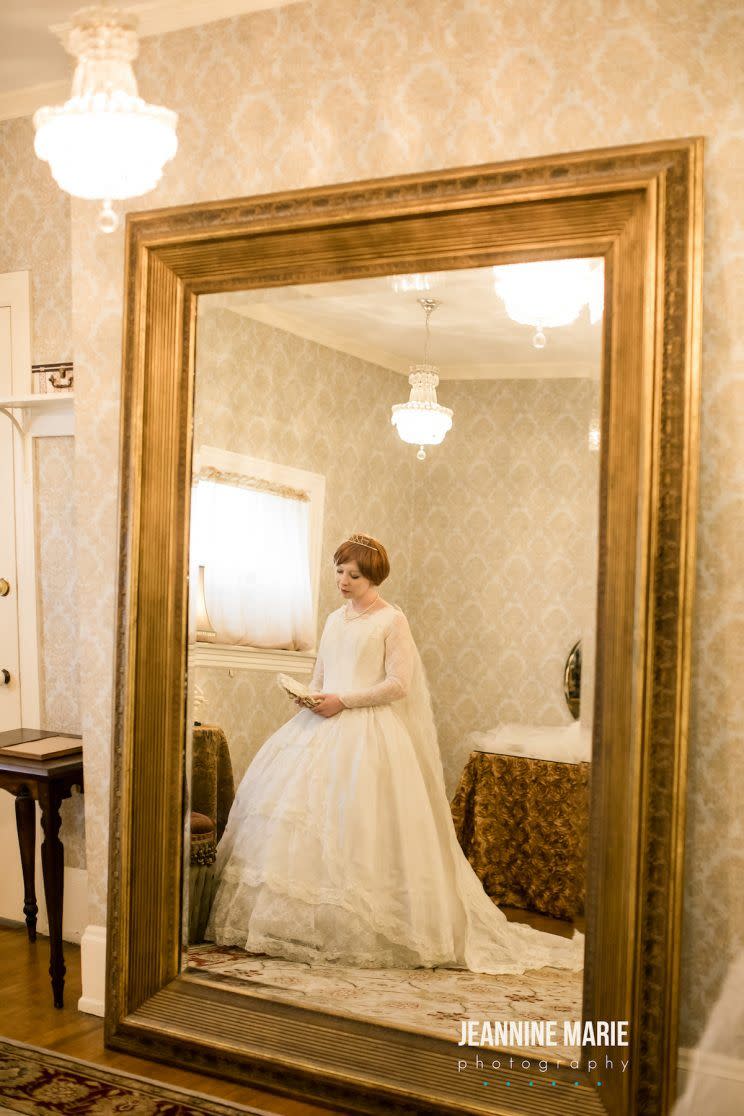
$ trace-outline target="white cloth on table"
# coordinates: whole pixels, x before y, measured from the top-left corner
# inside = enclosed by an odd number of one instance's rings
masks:
[[[591,762],[591,733],[577,721],[568,726],[540,726],[516,724],[504,724],[485,732],[472,732],[468,738],[472,750],[496,754],[572,763]]]

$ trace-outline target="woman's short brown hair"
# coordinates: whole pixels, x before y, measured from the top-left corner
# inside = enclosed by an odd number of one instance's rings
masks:
[[[388,577],[390,570],[390,563],[385,547],[377,540],[371,536],[363,534],[354,534],[340,545],[335,552],[333,557],[334,565],[355,561],[362,575],[375,585],[379,585]]]

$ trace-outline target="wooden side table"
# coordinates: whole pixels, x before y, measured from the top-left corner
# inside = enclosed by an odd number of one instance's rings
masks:
[[[83,790],[82,744],[75,754],[48,760],[29,760],[13,755],[9,745],[50,736],[66,736],[75,741],[82,738],[66,734],[20,729],[0,734],[0,787],[15,796],[15,809],[24,887],[24,914],[29,940],[36,941],[37,906],[35,888],[35,845],[36,839],[35,802],[39,803],[44,837],[41,848],[43,881],[49,926],[50,954],[50,973],[54,1006],[62,1009],[65,971],[62,941],[63,885],[64,879],[64,848],[59,836],[61,802],[70,796],[74,785]]]

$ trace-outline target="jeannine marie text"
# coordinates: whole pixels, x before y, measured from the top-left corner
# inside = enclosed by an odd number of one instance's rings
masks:
[[[511,1047],[517,1046],[544,1047],[563,1045],[573,1047],[623,1047],[629,1045],[627,1020],[599,1021],[564,1021],[548,1020],[496,1021],[471,1019],[461,1021],[461,1036],[458,1042],[459,1046]]]

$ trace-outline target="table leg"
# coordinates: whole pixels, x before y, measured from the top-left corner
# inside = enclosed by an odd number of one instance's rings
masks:
[[[38,908],[35,891],[35,859],[36,827],[35,802],[25,787],[15,798],[16,821],[24,886],[24,902],[23,909],[28,937],[31,942],[36,941],[36,929]]]
[[[63,954],[62,939],[63,886],[64,874],[64,850],[59,835],[61,820],[59,810],[61,800],[58,792],[48,784],[39,785],[39,800],[41,808],[41,821],[44,837],[41,849],[43,877],[49,927],[50,951],[50,971],[54,1007],[63,1008],[64,979],[66,971]]]

